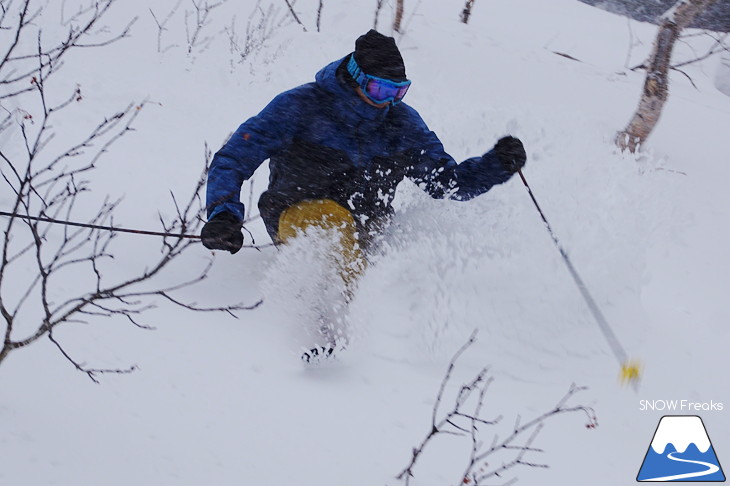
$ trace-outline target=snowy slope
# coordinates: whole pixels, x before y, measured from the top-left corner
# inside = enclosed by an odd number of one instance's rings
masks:
[[[422,1],[399,42],[413,86],[407,97],[457,160],[485,152],[504,133],[522,138],[530,156],[525,174],[556,232],[625,347],[646,366],[639,394],[618,384],[618,366],[573,283],[518,178],[468,203],[431,200],[407,181],[399,188],[397,221],[382,253],[364,275],[350,314],[355,342],[333,367],[304,368],[297,357],[303,336],[295,299],[283,292],[307,276],[308,264],[295,252],[255,251],[218,255],[209,279],[180,297],[208,305],[265,299],[264,305],[235,319],[223,315],[195,314],[164,305],[146,314],[155,331],[145,332],[118,321],[63,328],[57,333],[72,353],[94,367],[140,366],[133,375],[103,376],[101,387],[93,384],[44,341],[11,355],[0,370],[0,485],[221,485],[293,482],[300,484],[399,485],[395,478],[428,430],[433,401],[451,355],[476,327],[480,339],[461,359],[445,400],[450,404],[458,386],[488,365],[494,378],[482,415],[506,417],[494,431],[504,436],[518,414],[527,419],[551,408],[574,383],[590,387],[572,401],[595,407],[600,427],[588,430],[583,415],[565,415],[549,422],[535,444],[547,452],[532,458],[552,468],[512,470],[524,484],[607,485],[632,483],[663,411],[639,411],[639,400],[680,399],[728,403],[725,411],[701,413],[720,461],[730,452],[730,399],[725,384],[730,315],[725,302],[730,282],[728,178],[730,99],[712,87],[716,58],[685,68],[699,88],[674,75],[670,100],[642,158],[617,154],[610,140],[632,115],[644,78],[626,69],[647,55],[655,27],[628,21],[572,0],[499,0],[476,4],[469,26],[458,23],[459,3]],[[134,101],[149,99],[135,131],[114,147],[93,177],[97,197],[126,195],[114,219],[120,225],[156,228],[158,211],[171,215],[170,190],[187,195],[201,169],[205,141],[215,151],[229,133],[281,91],[311,80],[320,66],[351,51],[355,38],[372,26],[372,8],[350,0],[324,5],[321,34],[313,32],[317,1],[296,3],[309,32],[289,23],[242,65],[234,62],[224,33],[206,50],[187,57],[182,46],[157,53],[157,28],[145,5],[119,4],[109,20],[122,26],[131,15],[141,16],[129,40],[69,59],[60,76],[68,87],[80,83],[86,95],[68,135],[83,134],[97,119]],[[455,484],[468,461],[469,440],[442,438],[418,465],[412,485]],[[116,246],[118,275],[143,267],[159,242],[135,236],[121,236]],[[209,30],[214,35],[236,14],[243,27],[254,1],[222,6]],[[201,247],[166,276],[170,283],[192,276],[209,254]],[[171,45],[186,41],[180,14],[163,39]],[[266,239],[260,220],[249,227],[259,242]],[[176,2],[156,2],[155,12],[167,12]],[[262,192],[267,175],[262,166],[255,189]],[[679,45],[677,56],[691,56],[691,48]],[[379,25],[387,25],[391,11],[384,9]],[[704,39],[690,46],[702,53]]]

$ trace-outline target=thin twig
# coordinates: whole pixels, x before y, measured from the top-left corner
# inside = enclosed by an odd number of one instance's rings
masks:
[[[299,18],[294,9],[292,4],[291,4],[290,0],[284,0],[288,7],[290,12],[297,23],[302,27],[304,32],[308,31],[306,27]]]
[[[317,32],[321,32],[321,19],[323,7],[323,0],[319,0],[319,3],[317,13],[317,19],[316,24]]]
[[[376,30],[378,25],[379,17],[380,12],[384,3],[384,0],[377,0],[376,7],[374,15],[374,18],[373,29]]]

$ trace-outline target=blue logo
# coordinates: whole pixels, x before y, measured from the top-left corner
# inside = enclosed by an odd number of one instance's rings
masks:
[[[726,479],[708,435],[704,424],[699,416],[663,416],[660,421],[637,477],[637,481],[650,482],[666,482],[673,481],[696,482],[724,482]]]

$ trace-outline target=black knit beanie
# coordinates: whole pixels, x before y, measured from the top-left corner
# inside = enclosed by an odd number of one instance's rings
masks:
[[[404,63],[401,55],[395,43],[394,38],[383,35],[374,30],[370,30],[356,40],[354,54],[355,60],[364,73],[374,76],[397,81],[403,81],[407,80]]]

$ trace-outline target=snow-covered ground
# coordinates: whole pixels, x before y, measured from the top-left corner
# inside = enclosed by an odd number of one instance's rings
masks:
[[[508,434],[517,415],[527,419],[550,409],[574,383],[590,387],[570,401],[594,407],[600,427],[587,430],[582,414],[568,414],[550,420],[533,446],[546,450],[525,459],[548,463],[551,469],[516,468],[506,474],[525,484],[608,485],[633,483],[662,411],[640,411],[640,400],[672,399],[723,403],[725,410],[700,412],[721,463],[730,457],[730,395],[725,387],[730,314],[725,301],[730,284],[730,204],[725,182],[730,176],[730,98],[714,88],[717,57],[684,68],[698,87],[674,72],[669,101],[642,157],[621,155],[611,141],[633,113],[643,81],[643,72],[627,70],[647,56],[656,27],[629,21],[572,0],[497,0],[475,4],[469,26],[457,21],[462,2],[407,2],[406,33],[398,39],[413,86],[406,101],[418,110],[457,161],[486,151],[508,132],[523,139],[529,156],[525,174],[554,229],[626,349],[646,367],[639,392],[620,386],[616,361],[570,277],[523,185],[517,178],[468,203],[432,200],[407,181],[399,188],[397,220],[381,254],[365,273],[350,311],[353,344],[332,366],[306,367],[298,359],[302,333],[295,299],[281,291],[309,272],[304,258],[270,249],[218,255],[209,279],[178,296],[208,306],[263,299],[265,304],[235,320],[225,315],[193,313],[162,304],[145,315],[156,331],[142,331],[119,320],[60,328],[56,334],[75,357],[95,367],[140,366],[132,375],[103,375],[98,386],[72,367],[46,339],[12,354],[0,369],[0,485],[194,485],[207,484],[392,485],[429,429],[432,406],[449,359],[476,328],[479,340],[461,357],[443,403],[450,406],[459,387],[487,365],[494,379],[481,416],[505,416],[501,425],[480,431],[484,440]],[[205,141],[215,151],[237,125],[260,110],[276,93],[311,80],[319,67],[352,51],[354,40],[372,26],[374,5],[347,0],[323,4],[321,33],[314,32],[317,2],[301,0],[296,5],[309,32],[291,23],[279,28],[260,50],[238,64],[223,29],[236,14],[241,36],[255,1],[230,2],[214,12],[207,33],[219,36],[204,50],[186,54],[183,6],[162,36],[163,52],[158,52],[158,29],[145,3],[116,5],[106,20],[114,27],[139,14],[130,38],[103,48],[77,51],[58,75],[59,88],[81,84],[85,100],[72,108],[73,123],[60,128],[75,137],[131,101],[149,100],[131,133],[115,145],[92,177],[96,196],[126,197],[115,214],[115,224],[156,229],[158,213],[173,214],[169,191],[187,195],[202,168]],[[470,440],[441,436],[418,462],[412,485],[456,484],[469,459]],[[110,275],[144,267],[160,242],[141,236],[119,236]],[[194,275],[210,253],[201,246],[165,276],[167,285]],[[707,40],[695,38],[677,46],[677,59],[705,50]],[[176,2],[159,1],[152,8],[160,20]],[[249,227],[259,243],[267,238],[258,220]],[[262,166],[254,190],[261,193],[268,175]],[[19,150],[17,139],[3,140],[3,151]],[[380,14],[381,31],[392,18],[388,7]]]

